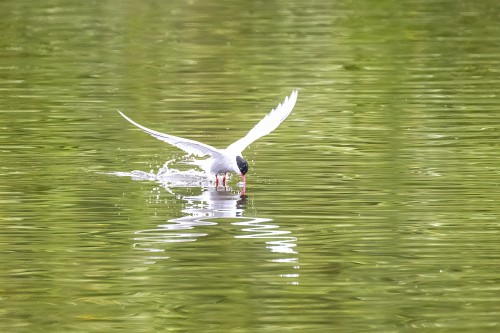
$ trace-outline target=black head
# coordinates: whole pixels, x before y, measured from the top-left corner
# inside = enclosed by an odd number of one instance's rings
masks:
[[[239,169],[240,170],[242,175],[244,175],[247,173],[248,169],[248,164],[241,156],[237,156],[236,159],[237,165]]]

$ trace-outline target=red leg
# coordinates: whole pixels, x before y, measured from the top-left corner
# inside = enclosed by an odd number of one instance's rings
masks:
[[[217,174],[215,177],[216,177],[215,187],[218,187],[219,183]]]
[[[226,185],[226,173],[224,173],[223,182],[223,187],[227,186]]]

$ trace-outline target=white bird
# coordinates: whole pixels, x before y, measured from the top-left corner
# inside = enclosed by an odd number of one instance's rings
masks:
[[[145,127],[135,122],[120,111],[118,111],[126,120],[156,138],[183,150],[189,154],[200,156],[204,156],[208,155],[211,157],[198,163],[205,171],[208,175],[215,175],[217,188],[219,184],[218,175],[223,173],[223,186],[225,186],[226,178],[226,173],[235,172],[240,174],[244,183],[246,182],[246,174],[248,170],[248,163],[242,158],[242,152],[245,148],[258,139],[270,133],[274,130],[288,117],[295,105],[298,93],[295,89],[289,96],[258,123],[242,138],[233,143],[224,149],[219,149],[203,143],[159,132]]]

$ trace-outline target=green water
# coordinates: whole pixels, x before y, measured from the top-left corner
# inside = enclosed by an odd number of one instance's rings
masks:
[[[500,329],[500,8],[496,1],[198,1],[3,1],[0,7],[0,332],[407,332],[493,332]],[[300,92],[294,112],[275,132],[251,145],[243,154],[250,163],[246,199],[240,199],[236,176],[227,190],[203,186],[170,186],[160,181],[127,176],[133,171],[156,174],[167,160],[182,158],[182,152],[139,131],[118,115],[118,109],[149,128],[223,147],[237,140],[294,89]]]

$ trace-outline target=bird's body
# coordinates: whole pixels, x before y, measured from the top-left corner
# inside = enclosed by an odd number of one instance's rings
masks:
[[[198,156],[203,156],[210,155],[208,159],[198,161],[196,164],[203,168],[206,173],[216,177],[216,186],[218,186],[218,175],[223,174],[223,186],[225,186],[226,173],[235,172],[240,174],[245,183],[245,176],[248,170],[248,164],[242,157],[242,152],[246,147],[259,138],[270,133],[280,125],[288,116],[291,112],[296,102],[297,96],[297,91],[293,91],[290,96],[285,98],[285,100],[274,109],[249,131],[246,136],[233,143],[224,149],[218,149],[209,145],[193,140],[182,138],[152,130],[141,125],[135,122],[119,111],[118,112],[129,122],[156,138],[179,148],[190,154]]]
[[[239,173],[240,172],[235,159],[236,154],[232,154],[228,152],[225,149],[220,151],[220,157],[214,154],[209,160],[205,169],[206,172],[213,175],[217,174],[221,174],[231,172],[235,172]]]
[[[240,156],[236,153],[229,152],[225,149],[221,149],[214,153],[207,159],[194,161],[193,164],[197,165],[203,169],[208,175],[216,175],[228,173],[232,172],[241,173],[237,164],[236,160],[236,156]]]

